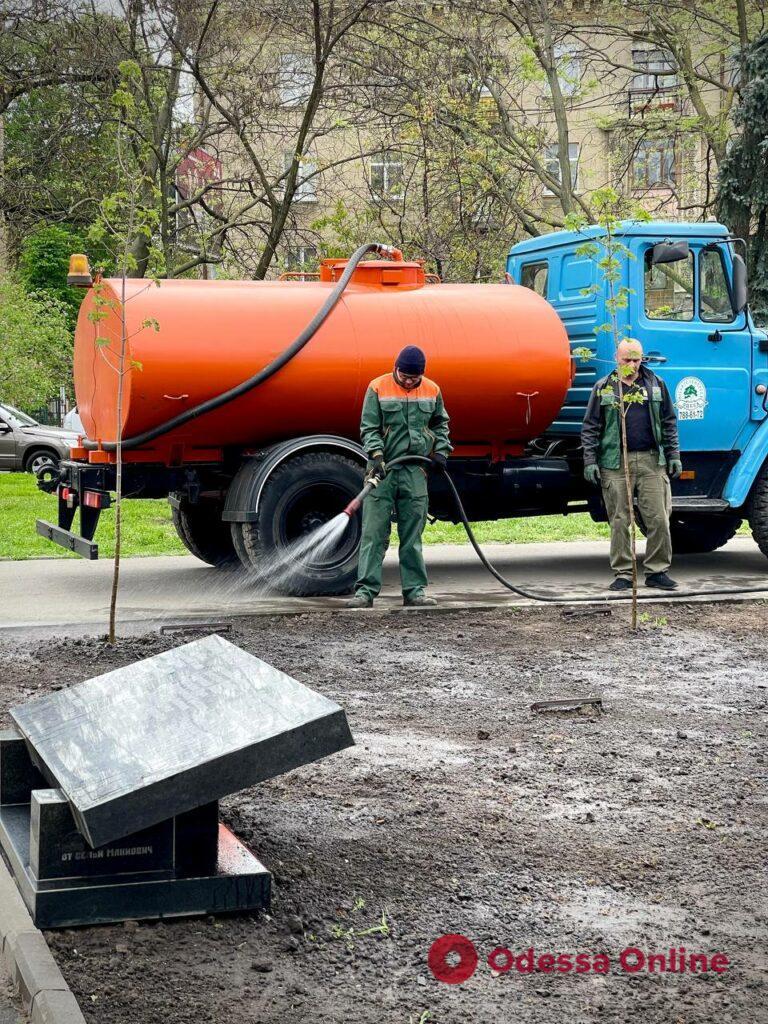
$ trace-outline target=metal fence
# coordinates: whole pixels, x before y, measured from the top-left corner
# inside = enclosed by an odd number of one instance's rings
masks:
[[[50,399],[44,406],[33,409],[27,407],[23,410],[43,425],[54,426],[61,426],[63,422],[64,417],[71,407],[71,403],[68,401],[67,397],[62,387],[60,394]]]

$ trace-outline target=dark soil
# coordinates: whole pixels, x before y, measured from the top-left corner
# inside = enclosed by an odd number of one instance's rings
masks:
[[[52,949],[90,1024],[287,1024],[292,1021],[394,1024],[595,1021],[681,1024],[768,1021],[766,859],[766,606],[741,604],[642,608],[650,618],[636,637],[628,634],[626,612],[564,620],[557,611],[316,615],[239,621],[228,638],[344,705],[358,744],[355,748],[223,801],[223,817],[275,874],[272,914],[94,927],[47,933]],[[152,634],[108,648],[95,639],[0,645],[0,711],[47,688],[65,686],[189,640]],[[486,958],[499,945],[521,952],[608,954],[609,973],[492,973]],[[725,973],[661,973],[622,971],[619,953],[630,945],[650,954],[676,948],[729,958]],[[480,957],[476,973],[462,985],[437,982],[427,966],[427,952],[437,936],[455,931],[473,939]],[[535,700],[598,693],[606,712],[539,713],[529,710]]]

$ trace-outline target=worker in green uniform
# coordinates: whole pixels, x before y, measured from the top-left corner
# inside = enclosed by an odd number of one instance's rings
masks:
[[[367,389],[361,416],[361,440],[369,460],[365,482],[374,480],[378,482],[363,504],[362,531],[355,596],[349,601],[349,607],[370,608],[381,589],[383,560],[389,541],[393,511],[398,530],[400,572],[404,605],[416,607],[434,606],[437,602],[424,594],[428,581],[422,553],[422,535],[428,512],[427,474],[421,465],[400,465],[387,473],[387,462],[409,454],[429,457],[437,466],[444,467],[452,449],[449,439],[449,420],[439,386],[424,376],[426,361],[424,353],[417,346],[407,346],[398,355],[393,372],[374,379]]]

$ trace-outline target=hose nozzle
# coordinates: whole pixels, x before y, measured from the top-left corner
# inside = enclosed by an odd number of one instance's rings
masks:
[[[379,479],[374,477],[366,483],[364,487],[348,504],[343,511],[347,516],[352,517],[358,511],[361,506],[363,501],[373,489],[379,484]]]

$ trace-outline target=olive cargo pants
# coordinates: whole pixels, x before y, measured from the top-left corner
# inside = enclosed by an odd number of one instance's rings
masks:
[[[632,493],[636,494],[639,513],[646,530],[646,548],[643,566],[646,575],[667,571],[671,565],[672,549],[670,532],[671,492],[666,468],[658,463],[658,451],[628,452]],[[626,484],[622,463],[620,470],[600,469],[602,490],[611,530],[610,563],[615,575],[631,577],[632,565],[628,502]]]
[[[382,563],[390,538],[393,510],[398,529],[400,573],[403,597],[408,600],[423,593],[428,583],[423,557],[421,539],[427,516],[428,502],[426,473],[419,467],[409,466],[390,472],[363,502],[362,531],[359,556],[358,575],[355,591],[374,598],[380,593],[382,582]]]

